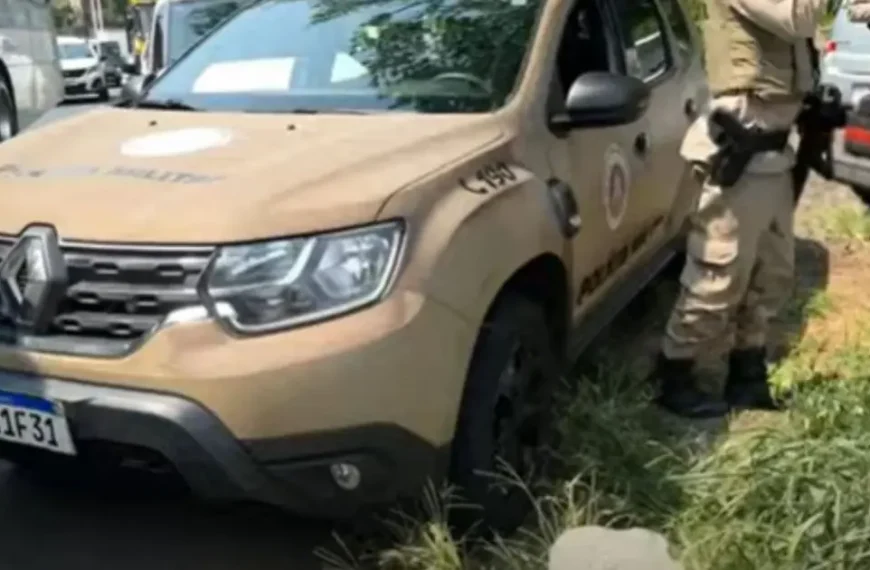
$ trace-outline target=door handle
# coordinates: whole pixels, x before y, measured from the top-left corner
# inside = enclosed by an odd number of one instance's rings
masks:
[[[634,149],[637,154],[642,156],[646,154],[649,146],[648,142],[648,138],[646,133],[641,133],[636,136],[634,143]]]
[[[697,115],[697,110],[693,99],[690,98],[685,101],[684,106],[684,114],[690,119],[694,120]]]

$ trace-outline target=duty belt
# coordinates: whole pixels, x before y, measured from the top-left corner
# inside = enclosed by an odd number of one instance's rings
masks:
[[[733,186],[740,178],[754,155],[769,151],[782,152],[788,143],[790,133],[789,129],[777,130],[766,130],[756,126],[746,127],[731,113],[722,109],[716,109],[708,116],[708,130],[718,149],[710,160],[710,182],[723,187]]]

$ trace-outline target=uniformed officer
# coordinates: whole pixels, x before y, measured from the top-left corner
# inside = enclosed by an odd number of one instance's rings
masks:
[[[679,152],[693,166],[701,191],[688,238],[686,263],[681,276],[682,291],[670,315],[653,376],[661,390],[657,402],[669,411],[688,417],[711,417],[723,415],[731,408],[776,408],[767,383],[766,345],[769,322],[792,292],[794,263],[793,213],[794,199],[790,170],[794,164],[794,151],[787,144],[787,133],[798,115],[805,95],[814,87],[810,46],[827,1],[823,0],[706,0],[708,17],[704,31],[708,75],[712,98],[711,109],[721,109],[738,120],[737,125],[752,126],[782,143],[753,155],[735,182],[726,184],[712,175],[716,157],[725,151],[715,143],[708,117],[701,117],[690,126]],[[729,369],[724,398],[716,398],[699,389],[695,364],[700,355],[729,353]]]

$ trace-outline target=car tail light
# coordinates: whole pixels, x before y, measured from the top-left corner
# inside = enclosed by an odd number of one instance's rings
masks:
[[[849,142],[870,146],[870,130],[867,129],[860,126],[849,125],[844,128],[844,136],[846,141]]]
[[[824,52],[825,54],[829,54],[837,50],[837,42],[833,40],[828,40],[825,44],[824,48]]]

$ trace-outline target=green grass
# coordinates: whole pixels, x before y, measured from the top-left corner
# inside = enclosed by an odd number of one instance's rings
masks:
[[[863,206],[853,204],[823,207],[819,208],[808,218],[807,223],[815,236],[829,242],[867,242],[870,238],[870,219],[867,215],[866,210]]]
[[[393,546],[351,563],[332,563],[335,568],[365,566],[414,570],[459,570],[464,568],[512,570],[545,569],[548,548],[562,531],[582,524],[601,524],[619,527],[642,526],[658,530],[670,538],[687,570],[855,569],[870,563],[870,384],[863,379],[870,358],[845,351],[840,371],[847,376],[836,381],[819,378],[801,378],[795,408],[785,416],[753,417],[748,428],[733,425],[729,435],[676,423],[648,408],[649,392],[632,378],[610,378],[615,384],[586,384],[566,410],[562,427],[567,440],[561,450],[573,476],[554,483],[548,494],[537,499],[537,519],[510,538],[499,538],[482,545],[452,538],[442,520],[449,498],[430,495],[431,520],[421,523],[418,518],[395,519]]]
[[[835,208],[819,217],[826,223],[830,262],[842,264],[830,271],[827,290],[801,289],[779,320],[791,332],[788,354],[770,370],[774,388],[794,390],[794,404],[787,413],[747,412],[722,422],[694,423],[681,421],[661,413],[650,405],[651,391],[642,381],[642,371],[615,366],[617,356],[603,363],[562,395],[560,423],[562,469],[535,498],[536,510],[526,526],[512,536],[480,542],[450,535],[444,522],[454,503],[451,492],[430,492],[422,512],[393,516],[389,541],[353,554],[331,554],[329,568],[366,568],[416,570],[545,570],[549,547],[564,530],[589,523],[615,527],[643,526],[665,534],[686,570],[850,570],[870,567],[870,306],[863,302],[864,280],[870,280],[870,262],[862,262],[863,254],[850,253],[855,242],[870,242],[870,222],[865,214]]]

